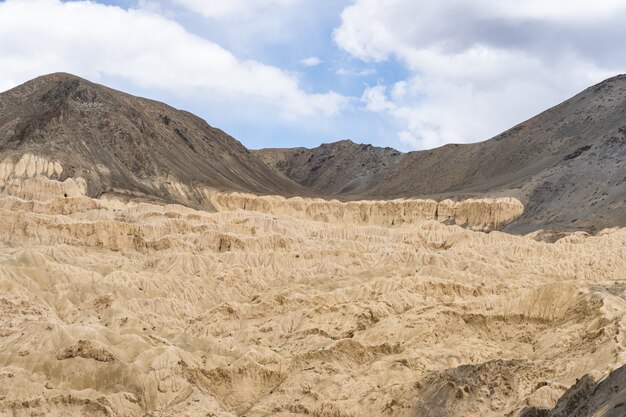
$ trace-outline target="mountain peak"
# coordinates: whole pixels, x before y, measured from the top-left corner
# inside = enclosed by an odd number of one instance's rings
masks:
[[[37,77],[26,82],[9,91],[20,90],[42,90],[57,85],[72,85],[76,86],[80,84],[87,84],[94,87],[97,85],[81,77],[65,72],[56,72]],[[105,86],[99,86],[103,88]]]
[[[56,72],[52,73],[46,74],[35,78],[30,81],[36,81],[38,80],[55,82],[72,81],[87,81],[87,80],[79,76],[70,73],[64,72]]]
[[[603,81],[598,84],[602,84],[613,83],[617,81],[622,82],[626,82],[626,74],[618,74]]]
[[[261,150],[256,152],[265,162],[295,181],[318,192],[342,198],[368,198],[425,197],[437,199],[507,195],[517,198],[526,206],[525,214],[507,230],[526,233],[549,225],[553,228],[596,230],[617,225],[626,217],[624,173],[626,169],[626,75],[617,75],[591,87],[568,100],[512,128],[490,140],[471,144],[450,144],[434,149],[402,153],[389,148],[380,148],[343,141],[304,150]]]
[[[236,140],[220,130],[212,128],[203,120],[187,112],[177,110],[162,103],[129,95],[66,73],[53,73],[36,78],[0,95],[0,162],[6,159],[17,160],[26,154],[57,162],[64,167],[60,179],[81,177],[86,181],[88,194],[94,196],[104,193],[118,193],[155,198],[196,206],[204,204],[200,189],[234,190],[263,194],[308,194],[306,190],[270,169]],[[181,183],[184,189],[171,189],[171,183]]]

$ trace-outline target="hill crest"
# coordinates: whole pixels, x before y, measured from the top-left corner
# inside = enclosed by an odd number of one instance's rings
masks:
[[[154,198],[196,206],[202,206],[202,198],[193,191],[193,187],[207,187],[218,190],[240,191],[260,194],[307,195],[307,190],[269,168],[235,139],[188,112],[177,110],[163,103],[126,94],[66,73],[55,73],[34,79],[0,95],[0,160],[18,160],[25,154],[32,154],[51,161],[57,161],[65,168],[59,180],[81,177],[86,180],[88,194],[92,196],[113,193],[145,198]],[[191,194],[183,197],[168,190],[168,183],[183,183],[192,189]]]
[[[512,197],[519,199],[526,206],[526,213],[517,221],[508,227],[508,231],[525,233],[544,228],[563,230],[584,230],[592,232],[626,223],[626,75],[618,75],[589,88],[560,104],[486,141],[468,144],[450,144],[434,149],[404,153],[394,150],[337,142],[310,149],[262,149],[254,152],[269,165],[302,185],[336,198],[347,199],[433,198]]]

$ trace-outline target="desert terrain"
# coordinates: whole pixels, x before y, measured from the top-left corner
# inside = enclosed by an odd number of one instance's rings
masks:
[[[529,158],[544,136],[533,136],[530,148],[517,139],[507,144],[507,135],[467,149],[453,158],[458,169],[506,153],[509,165],[527,173],[519,187],[471,188],[440,193],[402,192],[390,185],[386,195],[360,196],[331,192],[342,184],[328,184],[329,193],[322,196],[306,162],[332,152],[353,155],[334,167],[337,182],[344,166],[354,178],[359,167],[378,166],[367,184],[451,184],[462,172],[414,174],[419,181],[392,179],[390,166],[428,157],[346,143],[303,152],[301,163],[285,159],[291,151],[251,152],[233,138],[188,113],[100,86],[67,74],[51,74],[0,94],[0,416],[68,416],[359,417],[364,416],[611,417],[626,416],[626,220],[623,209],[624,141],[616,118],[625,108],[614,103],[609,136],[598,133],[591,148],[578,152],[582,138],[557,141],[551,157]],[[484,162],[486,168],[467,177],[467,184],[507,183],[497,164]],[[567,205],[588,197],[595,187],[602,194],[595,205]],[[615,78],[598,91],[620,92],[623,78]],[[589,180],[583,188],[570,186],[575,171]],[[560,192],[536,184],[557,181]],[[301,167],[297,177],[284,167]],[[612,162],[598,171],[599,160]]]
[[[500,228],[522,215],[523,206],[514,199],[478,200],[448,205],[426,200],[351,203],[219,193],[206,194],[217,211],[202,211],[180,206],[120,200],[118,196],[87,197],[82,179],[55,180],[62,164],[29,154],[15,163],[3,161],[4,196],[0,200],[0,416],[62,415],[67,416],[304,416],[333,417],[372,416],[516,416],[553,408],[568,388],[584,377],[591,383],[626,363],[626,228],[607,229],[594,236],[579,231],[551,244],[491,230]]]

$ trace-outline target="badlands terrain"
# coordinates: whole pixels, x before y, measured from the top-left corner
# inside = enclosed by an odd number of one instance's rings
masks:
[[[371,200],[340,201],[320,198],[312,182],[300,181],[272,168],[233,139],[191,115],[152,101],[129,96],[66,74],[52,74],[0,95],[0,416],[137,416],[292,417],[431,416],[613,417],[626,415],[626,217],[621,217],[622,183],[612,181],[615,175],[625,175],[621,164],[624,141],[613,140],[615,160],[605,174],[602,219],[586,206],[580,206],[581,231],[544,216],[553,204],[510,192],[459,192],[457,197],[431,199],[409,194]],[[599,155],[604,142],[600,138],[594,147],[565,160],[555,151],[555,161],[587,161],[583,155]],[[522,234],[529,211],[537,217],[530,233]],[[383,162],[407,158],[387,148]]]

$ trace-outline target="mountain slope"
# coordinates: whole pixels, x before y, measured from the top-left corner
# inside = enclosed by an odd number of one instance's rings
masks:
[[[295,181],[322,195],[349,194],[365,194],[376,185],[380,178],[386,178],[391,176],[403,156],[401,152],[391,148],[379,148],[368,145],[360,145],[348,140],[322,145],[314,149],[300,148],[275,148],[252,151],[269,165]]]
[[[97,196],[107,192],[182,202],[193,205],[201,204],[201,196],[193,194],[196,186],[265,194],[299,195],[306,194],[306,190],[269,168],[236,140],[188,112],[180,111],[159,102],[131,96],[68,74],[58,73],[37,78],[0,95],[0,159],[17,158],[26,153],[57,161],[63,166],[62,180],[69,177],[81,177],[85,179],[89,196]],[[183,197],[172,190],[171,184],[183,184],[191,189],[191,194]]]
[[[360,158],[353,158],[358,163],[342,167],[343,171],[332,167],[331,160],[344,160],[346,151],[351,154],[353,150],[349,147],[330,144],[312,150],[284,151],[283,162],[277,164],[276,150],[258,150],[256,154],[282,173],[316,191],[348,199],[365,198],[426,197],[437,198],[483,196],[511,196],[519,199],[527,206],[524,215],[507,229],[511,232],[528,232],[541,228],[598,230],[603,228],[626,224],[626,75],[615,77],[589,88],[567,101],[487,141],[471,144],[452,144],[431,150],[411,152],[388,158],[387,166],[379,169],[377,178],[369,178],[363,187],[349,188],[353,180],[374,171],[376,158],[382,160],[393,150],[373,148],[375,155],[359,169]],[[332,149],[333,158],[324,160],[321,166],[315,158],[305,165],[300,158],[301,153],[313,155],[328,154],[327,149]],[[325,173],[326,177],[313,175],[314,170]],[[328,187],[327,177],[333,177],[332,187]],[[287,167],[298,166],[297,175]]]

